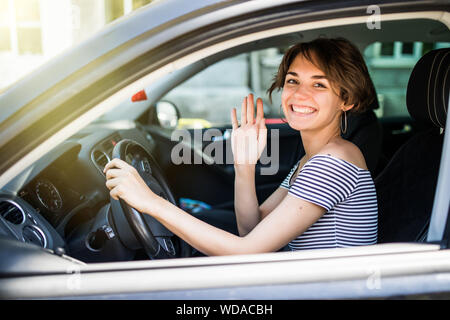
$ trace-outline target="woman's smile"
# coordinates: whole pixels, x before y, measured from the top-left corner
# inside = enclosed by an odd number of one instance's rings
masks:
[[[312,114],[317,112],[317,109],[313,107],[305,105],[296,104],[292,104],[291,103],[290,108],[295,115],[298,116],[307,116],[312,115]]]

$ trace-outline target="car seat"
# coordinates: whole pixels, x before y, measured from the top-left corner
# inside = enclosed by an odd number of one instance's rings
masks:
[[[343,138],[355,144],[361,151],[364,156],[367,166],[373,177],[375,175],[381,152],[382,146],[382,126],[374,112],[373,109],[378,108],[378,101],[376,98],[370,109],[361,114],[349,112],[347,116],[348,120],[348,125],[347,132],[341,135]]]
[[[378,231],[378,242],[404,242],[417,241],[422,242],[426,237],[434,199],[442,150],[449,94],[450,80],[450,47],[427,52],[416,64],[410,76],[407,88],[406,102],[409,113],[413,119],[424,125],[424,129],[417,133],[401,146],[384,169],[375,179],[378,201],[379,222]]]

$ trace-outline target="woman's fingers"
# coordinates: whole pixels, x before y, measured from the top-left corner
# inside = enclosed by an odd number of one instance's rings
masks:
[[[237,117],[236,108],[232,108],[231,113],[231,117],[232,129],[235,130],[238,128],[238,122]]]
[[[106,185],[109,190],[111,190],[117,186],[120,182],[121,181],[117,178],[113,178],[115,179],[109,179],[106,181]]]
[[[267,141],[267,128],[266,128],[264,119],[262,119],[262,121],[260,123],[258,133],[258,146],[257,148],[260,156],[264,149]]]
[[[257,124],[259,129],[259,124],[263,119],[264,117],[263,102],[261,98],[256,99],[256,119],[255,115],[254,95],[250,94],[243,99],[241,107],[241,126],[248,125],[246,124],[252,125]],[[231,121],[233,129],[237,129],[239,126],[236,113],[236,109],[234,107],[231,111]]]
[[[256,120],[255,117],[255,110],[254,95],[250,94],[246,97],[245,97],[242,103],[241,108],[241,125],[245,125],[248,124],[252,125],[256,123],[263,118],[264,114],[263,109],[263,103],[261,97],[256,100],[257,107],[256,105]],[[232,122],[233,120],[233,114],[232,116]]]
[[[253,94],[249,94],[247,97],[247,124],[249,124],[251,125],[255,123],[254,118],[254,98]]]
[[[123,198],[126,189],[123,184],[123,183],[124,182],[117,178],[109,180],[106,183],[107,188],[110,190],[110,195],[113,199],[118,200],[120,199],[118,198]]]
[[[256,123],[259,124],[263,118],[264,117],[263,102],[261,98],[258,98],[256,104],[257,102],[256,113]]]
[[[243,125],[247,123],[247,96],[243,101],[241,107],[241,125]]]
[[[105,174],[107,179],[110,179],[115,178],[121,175],[122,171],[121,169],[117,169],[113,168],[114,169],[108,169]]]
[[[119,188],[118,187],[114,187],[116,188],[110,189],[110,195],[113,199],[118,200],[119,200],[120,196]]]
[[[126,162],[117,158],[114,158],[114,159],[107,163],[107,164],[104,168],[103,172],[105,173],[110,169],[115,168],[122,169],[127,167],[128,166],[129,166]]]

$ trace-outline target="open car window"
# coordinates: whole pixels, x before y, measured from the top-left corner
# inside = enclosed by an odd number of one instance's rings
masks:
[[[379,103],[379,107],[375,112],[379,118],[400,117],[410,117],[406,105],[406,90],[410,74],[417,61],[425,54],[431,50],[450,47],[450,42],[437,42],[433,43],[416,41],[417,42],[408,42],[396,41],[394,42],[376,42],[369,45],[364,49],[364,57],[374,84],[377,91]]]
[[[268,99],[267,91],[277,71],[283,55],[288,47],[285,46],[247,52],[221,60],[201,71],[167,93],[161,100],[173,103],[178,109],[180,113],[180,118],[179,128],[202,128],[230,125],[229,111],[234,107],[239,112],[243,98],[250,92],[263,99],[266,118],[280,118],[280,93],[274,91],[272,104]],[[409,42],[395,41],[393,42],[375,42],[365,47],[362,52],[378,95],[379,107],[375,112],[378,118],[410,117],[406,106],[406,90],[410,74],[416,62],[425,54],[431,50],[450,46],[450,42]]]

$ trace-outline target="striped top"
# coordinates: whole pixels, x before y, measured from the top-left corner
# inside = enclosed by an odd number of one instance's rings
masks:
[[[358,167],[351,163],[331,156],[319,154],[307,161],[298,174],[294,182],[290,184],[292,176],[297,169],[299,162],[295,165],[280,186],[289,190],[289,194],[320,206],[326,209],[326,213],[303,233],[289,243],[289,247],[293,250],[335,248],[375,244],[377,240],[378,210],[376,192],[373,180],[369,171]]]

